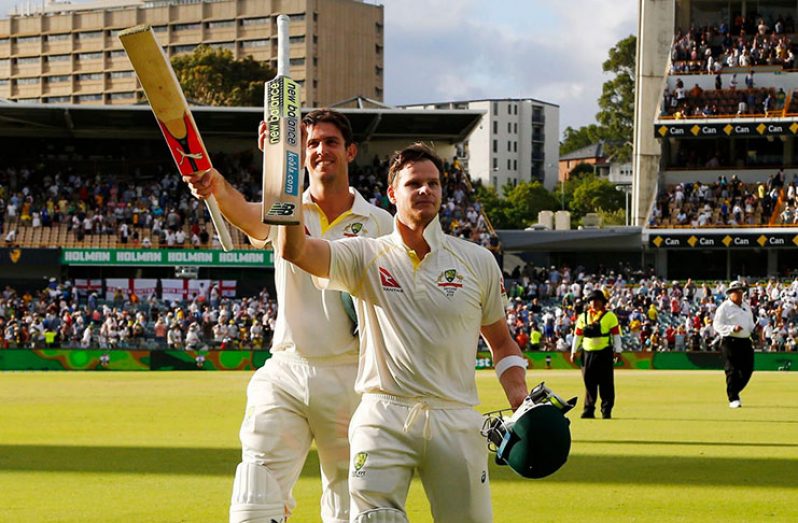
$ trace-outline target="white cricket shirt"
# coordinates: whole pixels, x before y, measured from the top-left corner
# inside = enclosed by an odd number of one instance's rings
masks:
[[[731,337],[746,338],[750,337],[755,328],[755,324],[750,306],[744,302],[740,307],[728,299],[720,305],[716,311],[713,322],[713,328],[721,337]],[[739,332],[732,332],[736,325],[743,327]]]
[[[436,217],[425,229],[424,237],[432,250],[419,262],[415,252],[405,245],[398,231],[377,239],[359,238],[331,243],[330,279],[319,281],[323,285],[346,291],[356,297],[361,334],[361,349],[356,390],[361,393],[381,393],[410,398],[435,398],[473,406],[478,403],[475,379],[475,359],[480,328],[504,318],[505,297],[502,275],[492,254],[486,249],[471,242],[445,235]]]
[[[353,325],[344,309],[339,290],[318,290],[309,274],[274,254],[275,280],[278,303],[278,311],[271,352],[291,352],[308,359],[339,356],[348,353],[356,355],[358,348],[358,337],[353,335]],[[344,213],[331,223],[327,222],[326,216],[312,200],[309,190],[303,194],[304,219],[306,231],[311,237],[332,240],[350,237],[377,237],[390,233],[393,223],[390,213],[367,202],[358,191],[349,188],[355,199],[351,210]],[[277,227],[271,227],[268,241],[276,241]]]

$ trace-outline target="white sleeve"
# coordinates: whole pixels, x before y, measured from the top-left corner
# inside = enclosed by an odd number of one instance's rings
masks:
[[[729,336],[732,332],[734,326],[724,323],[725,319],[725,313],[726,307],[722,303],[716,311],[713,321],[713,327],[715,331],[720,337],[725,337]]]
[[[364,277],[365,255],[368,243],[373,239],[356,237],[333,241],[329,242],[330,248],[330,265],[328,278],[313,278],[314,284],[319,288],[325,290],[335,290],[347,292],[357,297]]]

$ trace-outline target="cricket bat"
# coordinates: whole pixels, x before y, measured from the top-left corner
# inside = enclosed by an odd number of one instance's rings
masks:
[[[301,195],[304,178],[304,168],[301,162],[301,122],[300,89],[298,84],[288,77],[289,63],[289,16],[281,15],[277,18],[278,36],[278,64],[276,77],[265,84],[264,103],[264,120],[268,126],[264,144],[262,219],[265,224],[291,225],[299,223],[299,212],[302,212]]]
[[[147,25],[140,25],[120,32],[119,37],[147,97],[158,124],[180,173],[184,175],[207,170],[212,167],[210,159],[179,83],[170,63],[155,38],[153,30]],[[205,199],[214,226],[224,250],[229,251],[233,249],[233,242],[215,199],[212,195]]]

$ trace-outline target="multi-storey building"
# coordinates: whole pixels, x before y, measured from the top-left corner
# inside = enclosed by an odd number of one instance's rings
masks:
[[[276,68],[277,42],[276,18],[278,14],[290,14],[290,75],[302,85],[303,104],[307,106],[328,105],[357,95],[383,100],[383,7],[356,0],[107,0],[93,3],[74,4],[49,1],[45,4],[15,12],[0,21],[0,98],[18,101],[50,103],[128,104],[137,102],[143,95],[117,35],[121,30],[140,24],[150,24],[169,56],[190,52],[200,44],[229,49],[237,59],[249,55]]]
[[[405,106],[405,108],[439,110],[464,109],[484,111],[483,118],[467,139],[464,149],[465,160],[472,178],[481,180],[484,185],[494,187],[499,193],[506,184],[514,185],[522,181],[540,181],[550,190],[556,185],[558,173],[559,145],[559,106],[554,104],[534,99],[484,99],[477,100],[437,103]]]

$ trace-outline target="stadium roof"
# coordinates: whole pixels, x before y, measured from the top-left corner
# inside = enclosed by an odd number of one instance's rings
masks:
[[[13,103],[0,105],[0,136],[31,137],[82,138],[154,139],[159,136],[158,128],[154,123],[152,114],[148,105],[119,106]],[[465,140],[480,120],[483,111],[457,110],[441,111],[371,108],[340,108],[339,111],[347,115],[351,121],[356,141],[361,143],[373,140],[404,139],[457,143]],[[263,116],[263,109],[259,107],[221,107],[193,106],[192,113],[203,136],[239,138],[252,138]]]

